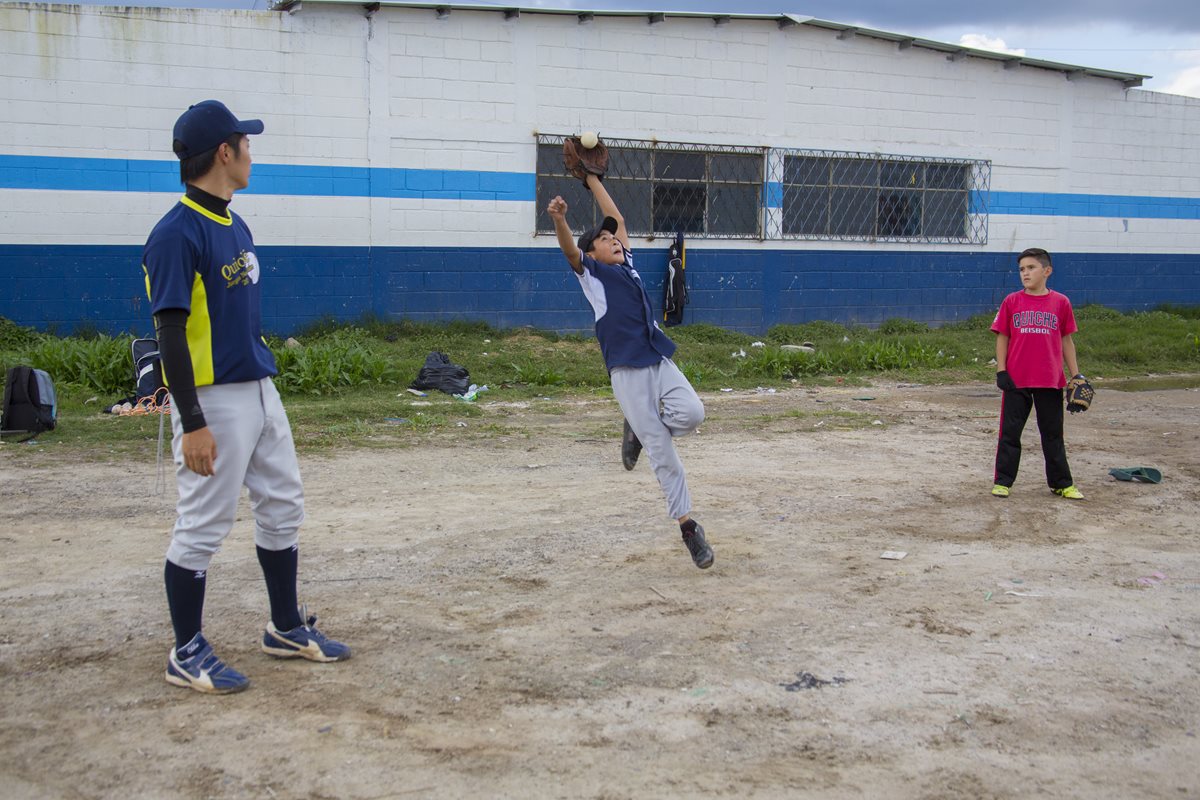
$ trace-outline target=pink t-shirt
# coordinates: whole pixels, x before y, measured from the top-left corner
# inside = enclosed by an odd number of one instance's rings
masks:
[[[992,331],[1009,337],[1006,368],[1015,385],[1020,388],[1063,388],[1066,384],[1063,368],[1062,337],[1075,333],[1077,329],[1070,300],[1064,295],[1051,290],[1044,296],[1031,295],[1022,290],[1009,295],[1004,300],[991,327]]]

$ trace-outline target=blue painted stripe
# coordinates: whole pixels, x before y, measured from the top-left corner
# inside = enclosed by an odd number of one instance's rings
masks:
[[[982,213],[1016,215],[1200,220],[1200,198],[1173,198],[1141,196],[1010,192],[970,192],[969,211],[974,214]],[[782,209],[784,202],[784,184],[772,181],[764,185],[764,203],[768,209]]]
[[[534,173],[378,168],[308,165],[257,164],[253,168],[253,180],[246,193],[268,195],[531,201],[536,199],[536,181]],[[172,161],[8,155],[0,154],[0,188],[70,191],[161,192],[180,193],[178,162]]]
[[[528,202],[536,201],[536,176],[532,173],[304,165],[256,164],[249,193],[265,195],[492,200]],[[176,161],[12,155],[0,154],[0,189],[28,189],[65,191],[180,192]],[[990,214],[1200,220],[1200,198],[991,191],[987,196],[987,210]],[[765,182],[763,200],[768,209],[783,207],[783,186],[778,181]],[[982,212],[983,195],[971,195],[971,211]]]
[[[767,181],[764,187],[764,202],[767,208],[772,209],[782,209],[784,202],[784,190],[782,182],[774,181]]]
[[[1062,216],[1200,220],[1200,198],[1176,198],[1141,196],[1012,192],[993,192],[989,196],[989,214],[1045,216]]]
[[[178,162],[91,158],[0,155],[0,188],[95,191],[180,191]]]

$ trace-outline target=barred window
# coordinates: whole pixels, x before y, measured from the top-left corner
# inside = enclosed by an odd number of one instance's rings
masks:
[[[765,148],[704,145],[604,138],[609,151],[609,166],[604,184],[621,212],[630,236],[673,236],[677,231],[696,238],[762,238]],[[537,135],[537,234],[554,233],[554,226],[545,209],[551,198],[560,194],[569,205],[567,219],[576,233],[599,223],[601,215],[586,188],[578,180],[564,173],[562,151],[563,135]]]
[[[905,241],[984,244],[987,240],[986,202],[990,177],[990,162],[809,150],[780,150],[772,162],[780,176],[782,209],[772,217],[771,233],[786,238],[864,241]]]

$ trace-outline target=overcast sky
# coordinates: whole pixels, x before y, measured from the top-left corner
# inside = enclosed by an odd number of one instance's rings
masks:
[[[735,13],[790,13],[976,47],[1022,53],[1028,57],[1102,69],[1152,75],[1143,88],[1200,98],[1200,0],[1011,0],[977,3],[966,0],[760,0],[523,0],[466,0],[471,4],[601,10],[691,11]],[[272,0],[152,0],[100,3],[83,0],[87,4],[252,8],[267,9]]]

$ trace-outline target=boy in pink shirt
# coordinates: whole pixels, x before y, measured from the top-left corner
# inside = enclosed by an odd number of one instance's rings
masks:
[[[1008,295],[1002,303],[991,329],[996,335],[997,386],[1003,391],[999,437],[995,461],[993,496],[1008,497],[1018,471],[1021,453],[1021,436],[1031,410],[1036,410],[1048,485],[1055,494],[1070,499],[1083,499],[1083,495],[1073,483],[1067,459],[1063,431],[1065,377],[1063,371],[1064,361],[1070,375],[1080,377],[1072,335],[1077,329],[1070,301],[1066,296],[1047,288],[1047,281],[1053,271],[1050,254],[1041,248],[1028,248],[1018,256],[1018,266],[1024,290]]]

